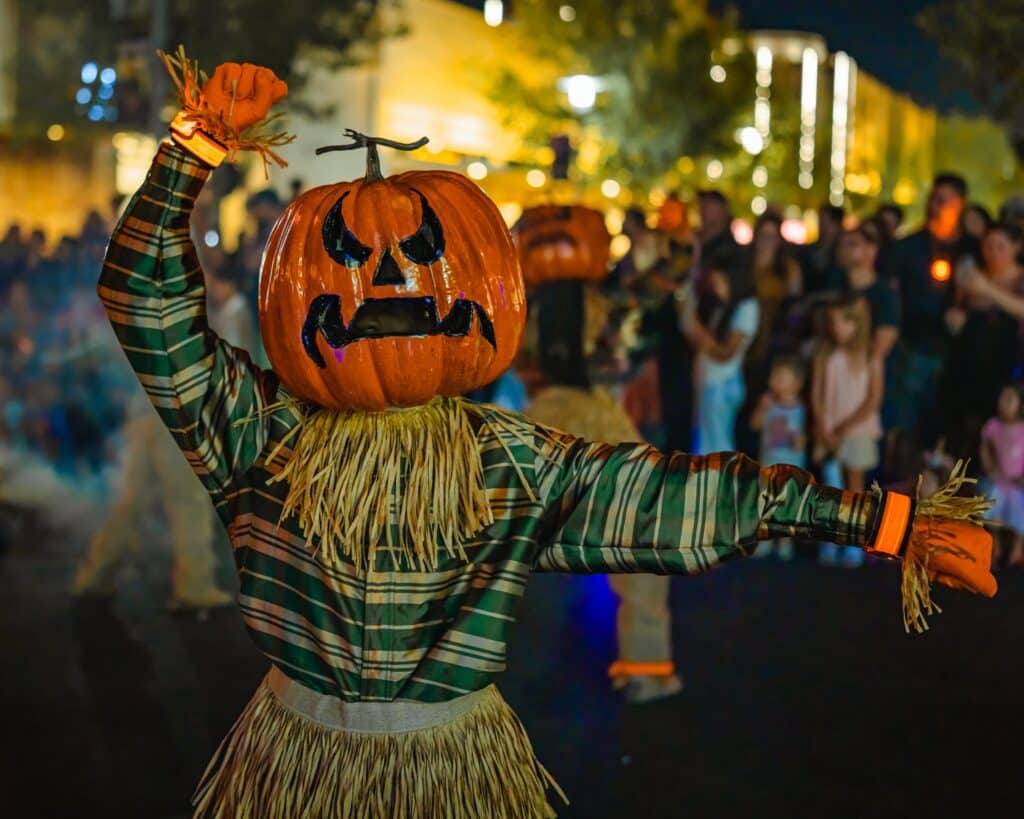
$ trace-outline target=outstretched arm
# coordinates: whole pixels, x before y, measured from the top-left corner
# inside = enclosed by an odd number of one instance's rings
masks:
[[[872,493],[852,493],[816,484],[810,474],[791,466],[762,467],[739,453],[722,453],[701,457],[681,453],[663,454],[648,446],[591,444],[556,433],[547,434],[539,458],[559,463],[556,468],[537,465],[546,513],[537,568],[577,572],[615,572],[700,573],[727,559],[750,553],[759,540],[783,537],[806,537],[857,545],[866,544],[879,501]]]

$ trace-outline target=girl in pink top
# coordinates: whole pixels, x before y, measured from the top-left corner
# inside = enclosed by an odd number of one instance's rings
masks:
[[[828,311],[829,340],[815,358],[812,385],[812,406],[815,418],[815,460],[821,462],[831,454],[842,468],[845,488],[855,491],[864,491],[866,473],[878,465],[878,442],[882,434],[880,418],[883,379],[881,362],[871,354],[871,320],[868,306],[861,296],[851,294],[830,305]]]
[[[1000,394],[997,407],[997,416],[990,419],[983,428],[980,452],[983,468],[991,483],[990,496],[996,501],[990,512],[989,517],[1010,529],[1014,534],[1014,543],[1008,563],[1012,566],[1024,564],[1024,420],[1022,416],[1023,401],[1019,387],[1011,384],[1004,387]],[[994,552],[993,563],[998,558]]]

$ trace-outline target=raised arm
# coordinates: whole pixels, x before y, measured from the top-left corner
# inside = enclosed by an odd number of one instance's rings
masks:
[[[263,444],[263,422],[235,426],[234,421],[256,414],[272,399],[276,386],[272,374],[259,371],[246,354],[218,338],[207,325],[205,280],[189,232],[189,218],[196,198],[212,170],[180,147],[168,142],[161,145],[145,182],[133,198],[113,233],[97,290],[120,343],[149,398],[209,492],[223,492],[235,474],[251,465]]]
[[[275,376],[256,367],[247,354],[218,338],[207,323],[205,281],[190,234],[190,216],[196,199],[214,167],[227,151],[196,124],[180,114],[172,126],[173,140],[162,143],[144,183],[132,199],[112,235],[97,290],[126,356],[159,414],[208,490],[218,496],[255,461],[265,443],[269,421],[261,412],[273,399],[277,385]],[[233,124],[242,127],[263,117],[273,100],[283,96],[272,74],[260,85],[256,67],[227,64],[215,72],[203,103],[206,111],[232,111]],[[250,423],[235,423],[253,417]]]

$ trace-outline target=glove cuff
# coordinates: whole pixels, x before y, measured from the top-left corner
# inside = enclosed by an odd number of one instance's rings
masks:
[[[182,148],[212,168],[218,167],[228,154],[228,149],[219,142],[201,130],[197,121],[193,119],[188,119],[185,111],[179,111],[170,125],[171,138]]]
[[[909,496],[890,491],[883,493],[872,529],[867,542],[866,551],[900,559],[906,551],[913,525],[913,521],[916,504]]]

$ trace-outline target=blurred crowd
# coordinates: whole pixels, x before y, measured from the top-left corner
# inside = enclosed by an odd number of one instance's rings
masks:
[[[905,226],[901,207],[885,203],[865,219],[831,205],[819,209],[817,238],[806,245],[786,241],[782,214],[770,208],[756,221],[749,243],[738,242],[729,199],[718,190],[702,191],[691,204],[670,196],[658,214],[627,210],[622,228],[631,245],[601,288],[611,318],[597,344],[628,412],[646,438],[659,447],[700,453],[739,449],[767,464],[790,463],[809,468],[830,483],[858,490],[876,481],[911,489],[919,474],[936,486],[956,458],[967,458],[997,503],[992,520],[1011,533],[1006,560],[1024,563],[1024,424],[1021,420],[1021,323],[1024,318],[1024,199],[1009,199],[996,216],[970,201],[967,182],[953,173],[935,178],[920,226]],[[32,458],[75,487],[108,493],[126,419],[146,405],[96,298],[95,283],[118,206],[116,201],[107,216],[91,212],[78,233],[50,244],[40,231],[10,227],[0,246],[0,458]],[[269,188],[248,198],[248,232],[227,255],[202,208],[197,209],[195,233],[207,278],[211,323],[222,335],[266,365],[257,331],[256,292],[261,251],[285,203]],[[489,397],[522,406],[531,382],[526,372],[499,381]],[[699,211],[699,228],[691,229],[688,208]],[[823,560],[854,561],[826,549]],[[782,557],[792,554],[792,543],[774,546]]]
[[[626,213],[624,230],[632,243],[603,288],[618,312],[616,345],[625,361],[619,387],[627,410],[646,438],[660,447],[704,453],[739,449],[766,464],[787,463],[808,468],[829,484],[860,490],[876,482],[913,491],[918,475],[924,475],[924,492],[936,489],[957,459],[970,459],[970,469],[997,503],[992,512],[992,525],[1008,532],[1007,563],[1024,564],[1024,427],[1021,398],[1022,324],[1024,317],[1024,199],[1008,199],[996,217],[970,200],[967,181],[953,173],[937,176],[926,201],[924,225],[904,226],[902,208],[886,203],[863,219],[829,204],[818,211],[818,238],[806,245],[786,241],[782,213],[769,208],[757,221],[749,244],[737,242],[730,202],[720,191],[706,190],[696,197],[700,228],[694,231],[676,215],[686,205],[670,198],[656,223],[640,210]],[[824,546],[821,560],[856,566],[863,553]],[[782,558],[792,554],[792,543],[774,544]]]
[[[108,241],[123,200],[112,201],[108,215],[90,211],[77,235],[55,238],[18,225],[9,228],[0,243],[0,505],[39,508],[44,522],[65,507],[103,506],[117,489],[124,453],[124,430],[131,417],[151,410],[119,346],[96,293],[96,284]],[[210,207],[196,211],[196,243],[207,278],[210,322],[225,339],[250,351],[257,361],[266,364],[257,332],[256,293],[261,252],[270,230],[285,205],[271,189],[252,194],[247,203],[248,232],[239,237],[236,252],[224,254]]]

